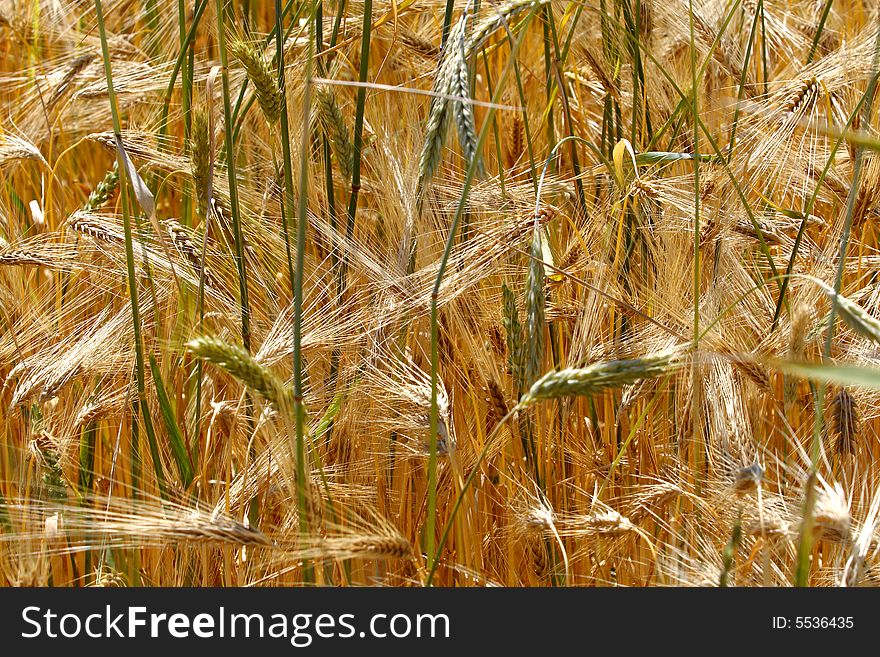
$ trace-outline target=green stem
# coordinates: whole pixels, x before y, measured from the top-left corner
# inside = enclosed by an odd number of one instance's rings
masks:
[[[370,37],[372,29],[372,0],[365,0],[362,30],[362,40],[360,58],[359,78],[353,140],[352,175],[347,215],[346,236],[350,241],[354,235],[355,224],[361,180],[361,163],[363,144],[364,111],[366,98],[366,85],[369,69]],[[347,258],[344,253],[340,263],[339,289],[344,291],[346,287],[347,269]]]
[[[479,165],[484,144],[489,132],[494,114],[507,77],[515,61],[528,24],[534,17],[539,7],[533,7],[523,22],[519,38],[514,43],[508,63],[503,71],[480,131],[475,152],[467,170],[457,208],[451,224],[431,295],[431,401],[428,472],[428,495],[425,528],[424,532],[426,552],[432,560],[425,586],[430,586],[439,556],[448,531],[448,524],[436,555],[435,544],[437,482],[437,446],[439,415],[437,394],[439,357],[438,350],[438,303],[440,289],[458,229],[465,211],[468,195]]]
[[[296,482],[300,529],[303,536],[308,535],[309,521],[307,506],[307,482],[304,422],[305,414],[303,395],[303,376],[301,343],[302,335],[302,318],[304,267],[304,260],[306,241],[306,229],[308,221],[309,145],[312,83],[311,79],[314,54],[314,21],[309,21],[311,36],[305,63],[301,140],[300,144],[298,218],[295,261],[294,310],[294,344],[293,349],[294,371],[294,408],[296,431]],[[304,566],[304,580],[311,583],[314,579],[313,567],[307,562]],[[311,3],[310,19],[314,17],[315,4]]]
[[[208,3],[208,0],[200,0],[199,4],[196,5],[192,24],[180,44],[180,51],[174,65],[168,86],[164,95],[162,115],[159,132],[160,136],[164,136],[167,132],[167,125],[171,99],[178,75],[185,63],[188,49],[194,38],[201,18]],[[187,78],[186,73],[184,73],[186,80]]]
[[[731,160],[735,141],[740,111],[740,106],[745,88],[747,74],[751,58],[757,27],[758,14],[756,12],[751,24],[740,78],[736,104],[732,123],[731,134],[728,147],[728,162]]]
[[[816,49],[819,45],[819,39],[822,38],[822,34],[825,30],[825,23],[828,19],[828,16],[831,12],[831,7],[834,3],[834,0],[827,0],[824,7],[822,9],[822,15],[819,19],[819,25],[816,26],[816,33],[813,37],[813,43],[810,44],[810,53],[807,57],[806,63],[809,64],[816,55]]]
[[[454,10],[454,0],[447,0],[444,15],[441,40],[441,50],[445,47],[451,27],[452,17]]]
[[[228,71],[228,59],[226,47],[225,9],[224,0],[216,0],[218,43],[222,72],[223,105],[226,128],[224,132],[229,193],[238,272],[241,314],[241,328],[242,342],[245,349],[250,351],[250,315],[245,260],[237,186],[235,159],[232,139],[233,135],[229,127],[233,125],[230,98],[230,91]]]
[[[778,324],[789,281],[806,228],[814,206],[825,179],[833,163],[837,152],[844,141],[844,137],[863,106],[867,98],[867,90],[850,115],[844,128],[830,152],[825,165],[817,180],[813,193],[803,211],[800,226],[793,245],[792,250],[780,288],[779,298],[775,308],[771,330],[775,330]]]
[[[132,316],[135,353],[138,402],[148,435],[151,453],[159,487],[163,497],[165,493],[164,477],[153,430],[146,395],[144,355],[138,297],[138,287],[135,266],[127,185],[127,175],[121,151],[117,148],[117,157],[119,173],[119,184],[122,210],[128,284]],[[113,86],[111,61],[107,41],[103,10],[101,0],[95,0],[96,13],[102,49],[102,54],[114,131],[117,136],[122,134],[116,94]],[[132,437],[135,441],[136,431],[132,431]],[[137,424],[137,418],[133,417],[133,423]]]

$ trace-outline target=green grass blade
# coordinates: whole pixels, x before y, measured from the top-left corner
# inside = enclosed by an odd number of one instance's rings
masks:
[[[184,488],[189,488],[194,476],[193,468],[186,445],[178,425],[162,379],[161,372],[154,356],[150,355],[149,360],[159,403],[169,440],[171,451]]]

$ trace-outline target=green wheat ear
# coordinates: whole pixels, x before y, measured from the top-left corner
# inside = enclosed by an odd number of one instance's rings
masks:
[[[114,162],[113,167],[109,170],[91,193],[86,203],[82,209],[85,212],[94,212],[103,206],[109,199],[118,186],[119,181],[118,162]]]
[[[673,372],[682,366],[681,350],[676,349],[657,353],[634,359],[599,362],[583,368],[569,368],[548,373],[536,381],[521,399],[520,404],[524,406],[535,402],[563,397],[592,395],[608,388],[614,388],[634,383],[640,380],[655,378]]]
[[[229,344],[215,337],[205,336],[191,340],[187,345],[190,352],[219,367],[273,404],[279,411],[290,405],[289,392],[281,379],[264,366],[257,362],[251,354],[241,347]]]
[[[254,47],[240,40],[233,40],[230,44],[230,50],[234,57],[239,60],[254,86],[258,102],[267,121],[273,125],[278,122],[284,97],[278,84],[277,77],[270,64],[257,51]]]
[[[191,162],[191,172],[193,177],[198,205],[200,212],[204,216],[207,209],[211,161],[211,148],[209,120],[207,111],[201,108],[195,108],[192,113],[191,133],[189,147]]]
[[[353,150],[349,135],[349,131],[346,125],[341,111],[337,103],[335,95],[330,88],[318,87],[315,91],[316,102],[322,127],[329,140],[343,179],[347,180],[351,179]]]
[[[526,329],[527,355],[524,362],[524,385],[531,385],[540,375],[545,349],[545,309],[543,252],[542,251],[540,229],[534,228],[531,247],[526,290]]]

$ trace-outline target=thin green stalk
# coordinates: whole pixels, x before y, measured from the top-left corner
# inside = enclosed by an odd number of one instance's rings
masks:
[[[280,0],[275,0],[275,10],[276,22],[274,32],[276,36],[276,58],[278,66],[279,86],[283,100],[281,104],[280,120],[284,183],[284,195],[281,210],[283,231],[285,242],[289,278],[292,292],[295,288],[296,282],[291,250],[288,217],[294,217],[294,203],[292,170],[292,164],[286,91],[285,71],[282,35],[282,25],[284,13],[281,11]]]
[[[552,12],[548,14],[550,24],[550,32],[553,50],[552,55],[553,70],[554,74],[553,78],[562,103],[564,124],[566,132],[569,137],[575,135],[569,101],[563,80],[563,61],[561,57],[557,32]],[[572,171],[575,182],[575,186],[580,212],[585,215],[586,211],[586,198],[582,181],[579,161],[575,145],[572,141],[570,152]]]
[[[362,30],[362,39],[360,56],[359,79],[360,84],[357,91],[356,108],[353,139],[352,174],[349,202],[347,214],[346,237],[351,240],[354,234],[355,224],[361,180],[361,161],[363,145],[364,112],[366,97],[366,85],[369,69],[370,39],[372,28],[372,0],[365,0]],[[344,290],[346,285],[347,271],[347,258],[344,253],[340,263],[339,288]]]
[[[499,184],[502,197],[506,197],[504,167],[501,146],[501,140],[497,120],[494,116],[493,118],[493,133],[496,149],[496,157],[498,164],[498,168]],[[483,61],[487,84],[487,88],[490,98],[494,95],[493,87],[490,69],[485,49],[481,49],[481,54]]]
[[[826,22],[833,4],[834,0],[826,0],[816,31],[805,63],[810,64],[814,58],[819,41],[823,33]]]
[[[565,41],[561,55],[561,63],[563,67],[567,59],[575,32],[580,19],[583,13],[584,5],[578,2],[578,4],[571,22],[571,27]]]
[[[182,96],[182,106],[184,126],[184,143],[188,144],[191,137],[191,115],[194,50],[189,45],[187,40],[186,11],[185,0],[178,0],[178,17],[180,49],[185,55],[181,69],[183,81]],[[200,431],[202,386],[203,380],[203,364],[201,360],[197,360],[195,364],[195,384],[192,441],[188,454],[194,470],[197,466],[199,452],[198,446]],[[194,216],[191,215],[193,207],[191,191],[191,184],[189,180],[184,181],[181,217],[181,222],[188,227],[194,227]],[[201,291],[197,293],[196,303],[198,307],[196,312],[201,316],[203,312],[203,285]]]
[[[335,234],[338,230],[338,217],[331,157],[331,145],[326,133],[323,138],[323,146],[325,177],[325,190],[327,197],[328,212],[331,228]],[[335,391],[338,375],[338,371],[341,354],[337,347],[331,354],[328,388]],[[330,37],[329,48],[335,47],[337,41],[342,18],[345,10],[346,0],[341,0]],[[338,253],[335,246],[331,252],[331,264],[334,270],[341,273]],[[337,278],[336,298],[339,303],[343,291],[341,278]],[[331,420],[328,430],[328,438],[332,434],[333,424]],[[325,66],[320,58],[318,58],[318,67],[323,70]],[[316,22],[316,28],[320,27]],[[323,38],[319,39],[323,42]]]
[[[454,0],[447,0],[444,15],[441,39],[441,51],[445,47],[451,28],[452,16],[454,12]]]
[[[337,14],[334,23],[329,45],[332,49],[336,44],[341,26],[341,22],[345,12],[347,3],[347,0],[340,0]]]
[[[700,223],[699,130],[697,119],[699,115],[699,92],[697,81],[696,50],[694,40],[694,23],[693,0],[689,0],[690,44],[692,87],[691,91],[692,113],[694,120],[693,131],[694,197],[693,270],[693,291],[694,299],[693,318],[694,348],[698,349],[699,331],[700,263]],[[695,428],[698,423],[694,422]]]
[[[529,160],[530,172],[532,183],[536,194],[538,185],[535,164],[534,149],[529,120],[527,103],[518,62],[514,61],[513,67],[519,100]],[[505,24],[505,28],[508,40],[512,51],[515,44],[515,39],[509,27]]]
[[[692,137],[694,158],[694,203],[693,258],[693,348],[698,350],[699,340],[700,286],[701,278],[700,253],[700,189],[699,166],[699,93],[697,73],[694,27],[694,11],[693,0],[689,0],[690,55],[691,73],[691,112],[694,120]],[[702,423],[699,418],[700,404],[699,395],[693,393],[691,410],[693,419],[692,424],[693,431],[692,438],[694,451],[697,455],[696,482],[698,494],[700,490],[703,465],[699,442]],[[699,384],[699,368],[695,365],[692,369],[692,389],[697,391]]]
[[[186,54],[183,58],[181,67],[182,85],[183,83],[181,104],[184,120],[184,135],[185,139],[189,137],[190,117],[190,110],[192,95],[192,79],[190,71],[189,60],[188,55],[190,51],[189,47],[190,43],[187,40],[186,15],[185,0],[178,0],[179,45],[181,52]]]
[[[176,464],[181,483],[185,490],[189,488],[194,476],[194,467],[181,432],[177,423],[173,409],[164,384],[159,366],[154,356],[150,355],[149,360],[159,404],[168,435],[171,452]]]
[[[546,105],[547,137],[547,145],[556,143],[555,133],[554,114],[554,91],[553,93],[554,81],[553,68],[551,50],[550,23],[552,19],[552,4],[547,4],[542,7],[542,22],[543,38],[544,60],[544,73],[546,80],[545,87],[547,106]]]
[[[224,0],[216,0],[215,8],[217,16],[217,36],[221,67],[224,120],[224,138],[230,208],[232,217],[233,237],[239,285],[239,302],[241,314],[241,329],[242,345],[249,353],[251,349],[250,312],[244,243],[237,187],[236,160],[233,139],[233,132],[229,127],[233,125],[230,98],[230,90],[228,70],[228,58],[226,46],[225,7]],[[249,516],[252,526],[256,526],[258,515],[257,501],[255,497],[251,501]],[[251,401],[249,395],[246,395],[245,402],[246,415],[249,427],[253,424]]]
[[[309,532],[309,520],[307,508],[307,493],[305,435],[305,411],[303,397],[303,376],[301,343],[302,337],[302,318],[304,267],[304,260],[306,241],[306,229],[308,221],[309,147],[313,60],[315,55],[314,40],[314,21],[309,21],[309,28],[311,33],[305,62],[301,141],[300,145],[298,217],[295,264],[293,347],[294,373],[294,393],[293,397],[296,432],[296,482],[300,529],[304,537]],[[303,577],[306,582],[312,582],[314,578],[313,567],[306,562]],[[315,4],[310,4],[310,17],[313,17]]]
[[[731,160],[735,143],[737,129],[740,112],[740,106],[745,88],[747,73],[751,59],[752,51],[757,29],[757,23],[758,15],[756,13],[752,20],[741,72],[737,97],[737,102],[734,111],[728,149],[728,162]]]
[[[119,173],[119,184],[122,210],[128,284],[132,313],[138,402],[147,432],[154,468],[161,494],[165,495],[165,482],[152,425],[146,394],[144,356],[138,298],[138,284],[136,275],[127,185],[127,175],[121,151],[117,148],[117,157]],[[96,14],[102,49],[102,54],[114,131],[116,135],[121,135],[121,124],[118,111],[117,99],[113,85],[111,63],[104,21],[104,15],[101,0],[95,0]],[[132,440],[136,442],[137,430],[132,430]],[[133,419],[133,424],[137,424],[136,415]],[[133,453],[138,453],[135,444]]]
[[[763,0],[759,0],[758,5],[758,12],[760,13],[761,21],[761,45],[762,61],[764,94],[767,95],[769,82],[768,75],[767,42],[766,35],[766,25],[764,5]]]
[[[195,7],[193,20],[191,25],[180,45],[180,51],[174,65],[168,86],[164,96],[162,114],[159,131],[160,136],[164,136],[167,132],[167,127],[170,104],[178,74],[179,74],[187,56],[187,52],[196,34],[197,28],[203,13],[208,4],[208,0],[201,0]]]
[[[221,74],[222,80],[224,118],[227,128],[224,132],[229,193],[239,282],[241,317],[241,335],[244,348],[250,352],[250,315],[245,260],[237,186],[235,159],[232,138],[232,132],[228,127],[233,125],[230,98],[230,90],[228,70],[228,59],[226,45],[225,11],[224,0],[216,0],[216,5],[219,52],[222,70]]]
[[[431,401],[428,472],[428,496],[424,536],[426,552],[431,561],[426,586],[430,586],[439,556],[435,551],[436,503],[437,491],[437,452],[439,413],[437,393],[439,360],[438,347],[438,303],[440,289],[457,232],[466,208],[468,195],[480,162],[482,150],[490,129],[493,117],[508,75],[513,66],[528,25],[540,7],[533,7],[524,19],[519,38],[514,42],[508,63],[503,71],[480,131],[474,157],[470,163],[463,183],[458,205],[451,224],[431,295]],[[441,549],[448,531],[448,524],[440,545]],[[467,479],[472,479],[476,468]]]
[[[297,508],[301,531],[305,537],[309,530],[308,505],[308,495],[306,487],[304,419],[302,395],[301,333],[303,251],[305,240],[305,221],[300,213],[298,228],[296,267],[295,271],[291,252],[288,217],[294,217],[294,202],[292,168],[286,90],[282,29],[284,13],[281,9],[281,0],[275,0],[275,15],[276,59],[278,67],[279,85],[283,99],[280,116],[284,179],[284,196],[281,209],[289,278],[294,297],[295,318],[293,368],[294,372],[294,409],[296,428],[296,474]],[[304,565],[304,580],[310,584],[314,579],[313,568],[307,561]],[[307,160],[300,162],[301,176],[307,179]],[[309,108],[307,95],[304,100],[305,108]],[[304,155],[308,153],[307,145],[303,150]],[[301,189],[301,197],[306,194]]]
[[[651,123],[647,111],[647,97],[645,93],[645,86],[644,73],[639,44],[640,44],[641,13],[640,8],[640,0],[635,0],[635,12],[628,1],[620,4],[626,29],[631,35],[630,55],[632,60],[633,101],[630,140],[635,145],[639,144],[638,135],[639,120],[642,116],[642,104],[644,104],[646,123]]]
[[[333,174],[331,141],[326,132],[322,130],[322,151],[324,171],[324,186],[327,203],[327,213],[331,229],[335,234],[338,230],[338,221]],[[331,354],[331,359],[328,378],[328,389],[335,392],[340,358],[340,349],[334,349]],[[316,42],[323,46],[323,19],[319,16],[315,16]],[[338,271],[339,259],[335,244],[330,253],[331,269]],[[321,77],[325,76],[325,67],[319,56],[316,63]],[[337,299],[339,299],[342,292],[342,289],[336,289]],[[332,420],[327,432],[332,433]]]

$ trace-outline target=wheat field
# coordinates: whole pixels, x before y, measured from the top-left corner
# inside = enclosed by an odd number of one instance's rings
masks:
[[[880,10],[864,0],[266,0],[0,0],[0,586],[864,586],[880,582],[880,251],[880,151],[875,96],[880,60]]]

